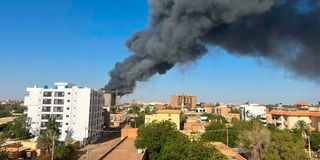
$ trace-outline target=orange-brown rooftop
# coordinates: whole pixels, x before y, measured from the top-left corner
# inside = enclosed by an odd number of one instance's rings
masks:
[[[303,106],[308,106],[310,105],[306,102],[300,101],[302,102],[298,102],[294,105]]]
[[[157,114],[180,114],[180,110],[159,110],[158,109]]]
[[[211,144],[224,155],[229,159],[240,160],[246,160],[246,159],[236,152],[224,144],[225,143],[219,142],[212,142],[209,144]]]
[[[290,111],[281,111],[271,110],[273,111],[269,112],[270,114],[275,115],[279,115],[294,116],[307,116],[320,117],[320,112],[310,111],[306,110]]]

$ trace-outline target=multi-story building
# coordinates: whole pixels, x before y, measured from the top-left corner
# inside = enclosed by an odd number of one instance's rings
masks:
[[[55,117],[59,127],[60,134],[60,141],[76,140],[81,142],[84,145],[98,138],[101,134],[103,122],[102,114],[103,96],[103,92],[91,89],[86,87],[82,88],[69,83],[55,83],[55,88],[50,88],[47,86],[41,87],[35,86],[27,89],[27,94],[25,98],[24,104],[27,108],[27,117],[31,119],[31,124],[30,131],[33,135],[37,136],[46,129],[49,117]]]
[[[285,129],[285,128],[289,129],[293,129],[298,121],[303,120],[313,128],[318,131],[320,131],[320,112],[310,111],[305,110],[289,111],[285,111],[271,110],[273,111],[269,112],[270,118],[268,118],[268,123],[271,123],[275,125],[281,129]]]
[[[172,107],[179,108],[183,107],[188,108],[195,108],[197,103],[196,100],[196,96],[179,95],[176,95],[171,97],[171,102],[170,104]]]
[[[152,123],[150,122],[157,121],[165,121],[167,120],[172,122],[176,124],[178,130],[180,130],[180,119],[181,121],[180,115],[180,111],[178,110],[159,110],[155,113],[157,114],[147,115],[145,117],[145,124]]]
[[[266,110],[267,112],[266,106],[258,104],[245,104],[240,106],[240,119],[243,120],[249,121],[253,117],[259,118],[265,125],[266,123]]]

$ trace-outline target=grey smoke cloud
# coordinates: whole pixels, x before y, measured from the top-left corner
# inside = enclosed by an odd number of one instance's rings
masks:
[[[320,40],[320,14],[319,9],[320,3],[316,0],[305,0],[306,7],[302,8],[300,0],[149,0],[149,3],[151,15],[150,24],[148,28],[135,34],[127,41],[126,46],[134,53],[122,62],[116,64],[114,69],[110,73],[111,79],[104,89],[109,90],[121,89],[120,90],[133,90],[137,81],[145,81],[155,74],[164,74],[175,65],[182,64],[194,61],[206,54],[208,45],[219,46],[225,49],[232,54],[244,56],[263,57],[272,61],[300,76],[312,79],[317,81],[320,80],[320,71],[317,66],[320,64],[319,44]]]

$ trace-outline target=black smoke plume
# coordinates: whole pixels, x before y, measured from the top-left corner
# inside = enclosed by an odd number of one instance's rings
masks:
[[[126,46],[134,53],[122,63],[117,63],[115,67],[110,73],[111,78],[109,82],[106,86],[106,90],[133,90],[137,81],[145,81],[155,74],[164,74],[176,64],[182,64],[196,60],[207,52],[207,45],[220,46],[230,53],[243,56],[262,57],[272,61],[297,75],[311,79],[316,81],[320,80],[320,36],[320,4],[319,0],[149,0],[151,15],[150,24],[148,28],[135,34],[126,42]]]

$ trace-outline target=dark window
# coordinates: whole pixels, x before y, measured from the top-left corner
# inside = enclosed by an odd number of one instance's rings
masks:
[[[63,92],[55,92],[54,95],[56,97],[64,97],[65,93]]]
[[[44,92],[43,95],[45,97],[52,97],[52,92]]]
[[[63,105],[64,104],[64,100],[62,99],[55,99],[54,102],[54,104],[58,104]]]
[[[51,104],[52,100],[50,99],[43,99],[43,104]]]
[[[50,112],[51,108],[52,107],[47,106],[43,106],[42,108],[42,112]]]

